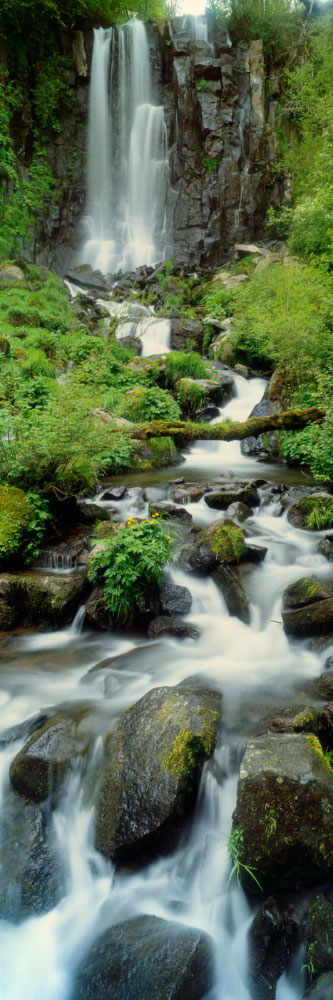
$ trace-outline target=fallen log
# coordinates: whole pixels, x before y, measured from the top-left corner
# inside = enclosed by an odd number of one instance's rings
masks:
[[[172,421],[154,421],[143,424],[134,425],[122,429],[122,433],[129,435],[132,439],[145,441],[151,438],[164,437],[172,437],[180,443],[184,443],[196,440],[222,440],[226,441],[241,440],[251,436],[255,437],[264,433],[281,430],[299,430],[311,423],[321,424],[325,417],[325,411],[316,407],[309,407],[304,409],[295,409],[264,417],[251,417],[243,422],[239,422],[228,420],[212,425],[204,423],[186,422],[176,420]],[[119,432],[119,428],[110,428],[110,432]]]

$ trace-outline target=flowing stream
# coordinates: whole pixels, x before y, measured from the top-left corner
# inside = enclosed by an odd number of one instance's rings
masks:
[[[86,239],[81,254],[82,260],[105,273],[132,270],[143,264],[150,265],[165,259],[167,234],[166,217],[166,201],[169,179],[169,168],[166,130],[163,107],[159,102],[157,89],[153,82],[146,24],[133,20],[126,24],[110,29],[94,29],[94,43],[91,73],[88,150],[88,201],[85,222]]]
[[[217,984],[206,1000],[251,1000],[247,982],[247,934],[254,913],[235,879],[228,888],[230,865],[227,843],[236,796],[238,769],[244,743],[263,716],[290,704],[305,681],[321,673],[323,656],[287,639],[281,624],[281,594],[286,584],[313,573],[325,580],[330,574],[330,564],[317,552],[318,535],[292,527],[279,508],[279,497],[272,494],[266,506],[262,504],[245,524],[249,532],[269,549],[264,561],[249,572],[246,585],[252,604],[252,620],[249,626],[230,616],[214,580],[197,578],[173,566],[174,582],[188,586],[194,599],[188,619],[201,629],[198,641],[165,638],[154,641],[82,631],[82,610],[68,630],[47,634],[18,634],[3,640],[0,680],[0,794],[2,823],[18,801],[8,779],[9,764],[22,745],[20,739],[6,747],[1,746],[1,732],[45,710],[81,713],[91,736],[92,750],[88,761],[74,761],[61,798],[50,820],[50,837],[60,865],[60,893],[47,912],[17,920],[17,898],[8,895],[6,917],[0,924],[1,1000],[71,1000],[75,971],[95,939],[108,927],[139,914],[151,914],[206,931],[210,935],[215,956]],[[118,873],[93,847],[94,813],[83,793],[83,782],[101,752],[101,736],[119,714],[153,687],[176,684],[193,675],[224,692],[223,728],[213,763],[204,768],[195,816],[174,853],[156,861],[138,873]],[[206,443],[193,445],[180,472],[189,470],[204,481],[219,467],[220,475],[252,476],[254,461],[242,456],[238,444]],[[246,416],[263,393],[262,379],[247,381],[238,376],[237,392],[223,412],[231,417]],[[277,1000],[302,1000],[303,985],[299,962],[290,975],[283,975],[278,985]],[[187,505],[198,524],[222,515],[201,502]],[[147,509],[137,510],[138,490],[132,475],[125,513],[144,517]],[[14,858],[19,834],[14,828],[12,847]],[[6,843],[2,845],[2,867],[6,858]],[[165,479],[161,477],[161,490],[167,495]],[[269,479],[271,469],[265,464],[265,476]],[[260,478],[263,466],[257,465]]]

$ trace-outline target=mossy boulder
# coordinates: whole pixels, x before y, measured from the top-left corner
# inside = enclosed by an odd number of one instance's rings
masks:
[[[180,455],[171,437],[157,437],[155,438],[150,438],[149,441],[136,441],[131,459],[131,468],[138,469],[144,471],[153,468],[162,468],[176,463]]]
[[[283,595],[283,605],[285,609],[299,608],[333,597],[333,581],[320,581],[313,577],[302,578],[296,582],[289,585],[285,588]]]
[[[201,1000],[212,989],[214,982],[214,966],[211,939],[202,931],[155,917],[143,915],[110,928],[93,945],[76,976],[72,1000],[128,1000]]]
[[[204,333],[204,327],[201,320],[181,317],[172,317],[170,322],[171,330],[171,346],[172,350],[197,350],[201,351]]]
[[[283,627],[286,634],[296,638],[305,638],[311,636],[321,636],[333,633],[333,597],[323,600],[319,600],[305,606],[293,608],[282,612]]]
[[[24,492],[20,489],[8,486],[0,486],[0,565],[6,564],[11,556],[18,552],[20,548],[29,525],[33,522],[35,516],[33,506]]]
[[[184,377],[177,381],[175,388],[178,395],[178,399],[181,400],[182,409],[185,409],[186,400],[194,401],[195,408],[199,405],[200,401],[206,399],[218,404],[222,402],[224,393],[223,387],[220,381],[216,379],[196,379],[189,377]]]
[[[312,735],[276,734],[253,738],[249,741],[241,766],[236,808],[233,819],[233,830],[242,831],[240,862],[254,871],[265,892],[296,889],[324,881],[333,875],[333,774],[326,765],[319,741]],[[240,867],[240,876],[244,887],[255,894],[260,891],[257,884],[245,868]]]
[[[324,893],[321,893],[314,898],[310,908],[306,933],[305,946],[305,955],[304,964],[306,965],[311,961],[314,968],[313,974],[316,978],[323,973],[333,970],[333,904]]]
[[[332,1000],[333,992],[333,970],[322,975],[313,983],[310,986],[304,995],[303,1000]]]
[[[241,484],[235,484],[229,483],[222,487],[204,496],[205,503],[211,508],[215,509],[226,510],[232,503],[240,502],[251,508],[259,505],[260,500],[257,488],[253,482]]]
[[[168,852],[173,849],[186,818],[193,809],[199,778],[203,764],[214,751],[217,731],[221,716],[221,695],[213,690],[178,687],[153,689],[121,717],[116,728],[106,741],[104,765],[102,769],[100,787],[96,797],[96,847],[109,858],[120,861],[142,863],[158,852]]]
[[[302,497],[291,506],[288,512],[288,519],[295,527],[299,527],[311,530],[320,530],[333,527],[333,497],[327,493],[321,492]]]
[[[224,519],[215,522],[199,532],[186,554],[186,558],[190,567],[201,574],[208,574],[214,571],[219,565],[228,564],[236,564],[247,554],[247,546],[242,528],[230,519]]]
[[[57,576],[31,572],[14,574],[4,573],[0,575],[0,628],[12,628],[18,625],[31,626],[37,625],[46,630],[68,623],[72,620],[80,599],[84,594],[86,587],[85,575],[81,573],[73,573],[67,576]]]
[[[22,749],[14,758],[11,764],[9,773],[11,782],[16,791],[21,795],[36,802],[40,802],[49,796],[54,796],[63,781],[65,773],[72,759],[83,753],[86,748],[86,742],[79,737],[77,725],[71,718],[59,714],[48,720],[40,729],[35,732]]]

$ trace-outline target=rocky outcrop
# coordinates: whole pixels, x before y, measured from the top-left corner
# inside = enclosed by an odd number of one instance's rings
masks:
[[[200,773],[203,763],[213,753],[221,712],[221,697],[219,693],[205,689],[192,689],[183,687],[153,689],[135,705],[123,714],[115,730],[107,740],[99,792],[96,798],[96,845],[107,857],[125,862],[132,861],[141,864],[158,851],[169,852],[174,846],[185,819],[193,807]]]
[[[20,625],[30,626],[38,624],[41,629],[48,630],[70,622],[86,589],[86,579],[83,573],[73,573],[66,577],[58,577],[40,573],[25,572],[14,574],[0,574],[0,629],[8,629]]]
[[[226,510],[232,504],[238,502],[244,503],[249,507],[254,507],[259,505],[260,500],[258,492],[254,483],[229,483],[220,487],[219,489],[205,495],[205,503],[210,507],[215,509]]]
[[[311,985],[304,995],[303,1000],[332,1000],[333,990],[333,971],[326,973],[321,976]]]
[[[1,918],[15,923],[29,916],[46,912],[56,906],[65,892],[65,874],[60,858],[53,849],[53,838],[44,813],[40,806],[32,802],[27,802],[13,793],[6,801],[6,807],[2,809],[0,836],[1,864],[0,913]]]
[[[333,971],[333,905],[324,893],[320,893],[313,901],[310,908],[306,933],[305,950],[305,957],[304,962],[305,966],[309,966],[310,962],[314,970],[313,974],[316,978],[327,972]]]
[[[108,929],[97,941],[90,951],[77,975],[71,1000],[107,1000],[141,1000],[202,1000],[214,984],[214,970],[211,941],[209,937],[201,931],[151,916],[140,916]]]
[[[298,928],[298,923],[295,912],[291,906],[284,906],[276,897],[269,897],[260,907],[251,925],[249,933],[249,975],[251,986],[251,1000],[274,1000],[276,991],[276,984],[286,967],[294,944]]]
[[[241,844],[240,861],[252,870],[265,892],[302,887],[324,881],[333,874],[332,822],[333,818],[333,773],[326,763],[318,739],[312,735],[281,734],[256,737],[249,741],[241,766],[236,808],[233,821],[233,831],[241,831]],[[257,883],[242,866],[239,872],[243,883],[251,892],[259,892]]]
[[[14,758],[10,767],[10,779],[13,786],[19,794],[38,803],[49,796],[54,797],[64,778],[65,773],[72,759],[81,754],[86,747],[86,741],[79,738],[77,726],[71,718],[59,715],[47,721],[30,739]]]

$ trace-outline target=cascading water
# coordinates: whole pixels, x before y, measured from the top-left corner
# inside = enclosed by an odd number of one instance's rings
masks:
[[[132,270],[141,264],[152,265],[165,258],[167,234],[166,227],[166,201],[169,178],[167,139],[163,107],[157,103],[153,85],[146,26],[141,22],[135,20],[114,29],[95,29],[90,92],[88,174],[88,204],[85,222],[87,237],[81,253],[82,260],[105,273]]]
[[[14,897],[8,893],[8,910],[0,926],[0,962],[3,1000],[71,1000],[76,970],[90,946],[110,926],[141,914],[151,914],[179,924],[200,928],[210,935],[215,958],[216,984],[208,1000],[250,1000],[247,971],[247,935],[253,913],[235,878],[228,887],[230,867],[227,844],[235,798],[242,726],[260,697],[293,699],[295,680],[314,677],[321,670],[322,654],[287,639],[280,620],[283,588],[294,580],[313,572],[324,581],[330,574],[330,564],[316,551],[318,536],[291,526],[285,515],[278,517],[274,500],[247,521],[248,528],[269,548],[264,562],[252,571],[247,585],[254,609],[249,627],[230,615],[213,579],[196,579],[176,568],[171,572],[176,583],[191,588],[194,603],[188,619],[200,629],[198,641],[166,639],[140,644],[137,639],[80,632],[82,614],[77,616],[75,629],[48,635],[18,636],[7,641],[1,675],[0,706],[0,733],[50,706],[78,707],[84,726],[92,715],[94,730],[105,731],[119,714],[153,687],[177,684],[195,674],[224,693],[225,745],[217,748],[213,761],[204,768],[196,812],[192,824],[173,853],[137,873],[116,873],[93,847],[93,813],[81,782],[94,771],[102,741],[93,742],[93,757],[74,764],[54,813],[50,831],[64,875],[61,900],[49,904],[49,910],[19,920],[10,912]],[[9,764],[22,745],[21,738],[7,747],[0,742],[0,768],[1,820],[19,800],[8,779]],[[242,410],[248,413],[262,392],[262,385],[237,379],[238,393],[228,405],[229,416],[239,417]],[[298,955],[295,970],[279,979],[277,1000],[301,1000],[305,988]],[[125,516],[146,516],[146,505],[139,514],[137,488],[127,493]],[[243,457],[243,474],[252,469],[250,460]],[[225,471],[225,455],[219,455],[220,471]],[[210,516],[218,518],[220,511],[209,511]],[[3,864],[0,879],[7,875]]]

